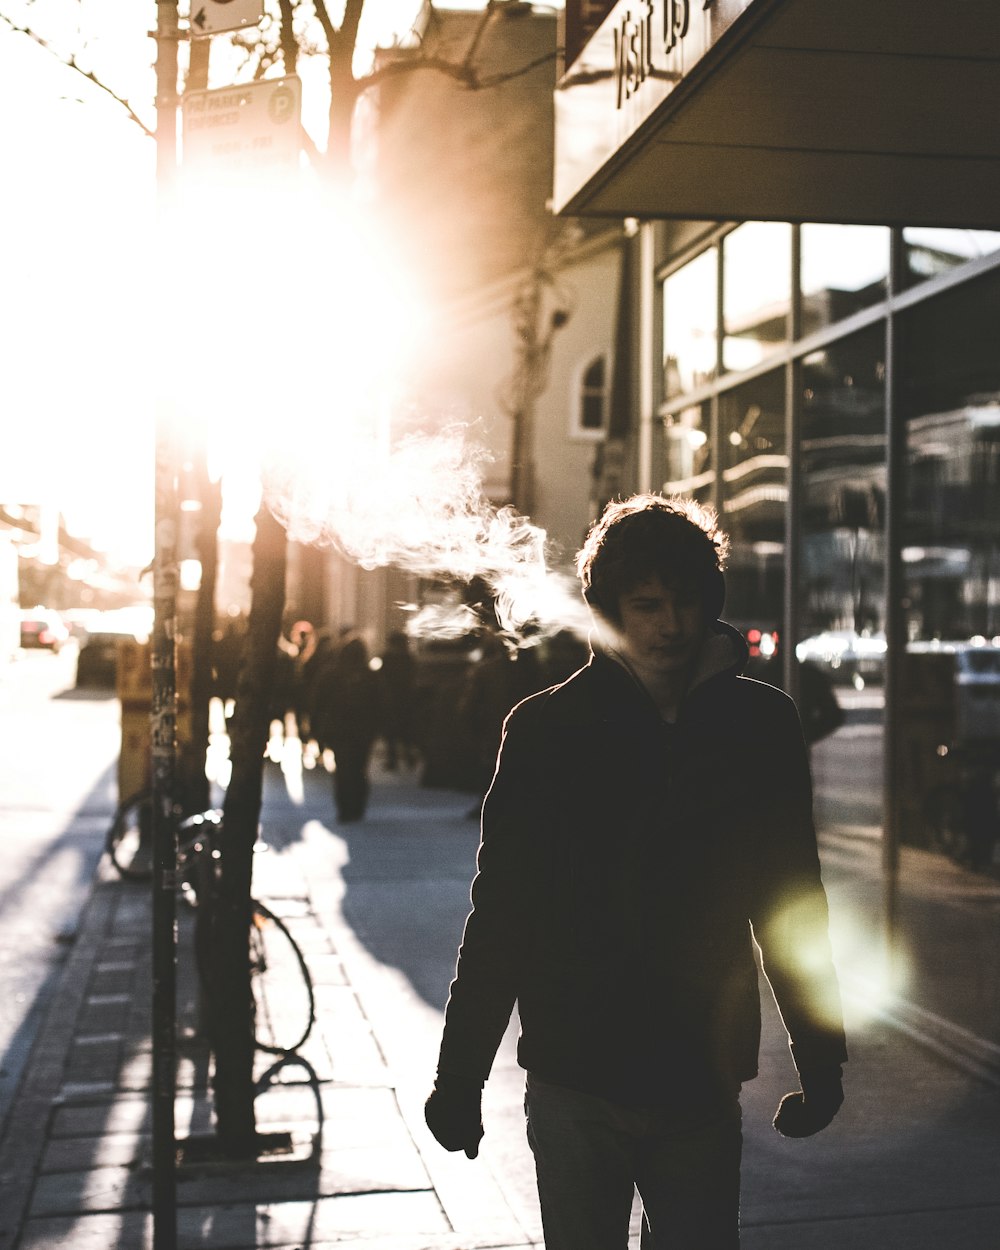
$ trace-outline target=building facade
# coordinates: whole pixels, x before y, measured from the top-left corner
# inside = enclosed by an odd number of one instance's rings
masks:
[[[569,1],[566,12],[566,58],[555,93],[555,202],[558,212],[639,219],[631,247],[635,317],[629,422],[616,435],[630,469],[626,487],[686,494],[714,504],[734,540],[725,614],[747,633],[755,672],[804,697],[803,663],[832,683],[848,724],[812,752],[821,827],[877,842],[883,879],[883,922],[895,940],[901,847],[951,855],[986,875],[997,873],[995,789],[1000,759],[1000,139],[986,120],[1000,104],[1000,9],[974,0],[949,5],[820,3],[815,0],[668,0],[612,5]],[[1000,1043],[1000,997],[970,973],[987,948],[970,940],[946,1014],[963,1027]],[[928,962],[935,958],[930,937],[914,937]]]

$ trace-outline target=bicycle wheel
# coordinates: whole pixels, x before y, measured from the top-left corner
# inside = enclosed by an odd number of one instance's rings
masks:
[[[299,1049],[310,1034],[315,1018],[315,1003],[312,983],[304,957],[284,922],[262,903],[253,900],[249,939],[251,983],[254,1005],[254,1030],[257,1049],[276,1054],[289,1054]]]
[[[125,880],[149,880],[152,875],[152,791],[148,788],[136,792],[120,803],[116,811],[107,835],[105,848],[114,867]]]

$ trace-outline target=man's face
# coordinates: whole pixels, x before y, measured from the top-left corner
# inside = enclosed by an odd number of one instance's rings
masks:
[[[706,633],[704,606],[698,587],[690,582],[667,583],[658,575],[653,575],[622,594],[619,603],[620,619],[618,645],[625,657],[639,673],[654,678],[676,675],[686,670],[694,661]]]

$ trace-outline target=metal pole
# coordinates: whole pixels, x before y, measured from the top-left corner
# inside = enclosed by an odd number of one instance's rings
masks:
[[[640,255],[639,364],[639,429],[637,474],[639,492],[650,492],[653,488],[653,425],[655,417],[654,365],[655,240],[653,223],[645,222],[640,225],[639,240]],[[662,471],[657,475],[661,482]]]
[[[783,636],[781,642],[783,689],[798,702],[800,684],[796,652],[800,629],[800,589],[802,558],[802,458],[801,454],[802,374],[801,357],[795,357],[785,369],[785,438],[788,467],[786,474],[787,500],[785,511],[785,546]],[[801,336],[800,258],[801,250],[800,226],[793,224],[791,236],[792,293],[788,322],[788,339],[794,345]]]
[[[898,719],[901,707],[901,689],[906,642],[906,630],[903,603],[904,592],[901,547],[904,502],[905,446],[906,433],[899,406],[898,341],[897,315],[891,301],[886,323],[885,428],[886,432],[885,555],[885,628],[887,645],[884,675],[883,750],[883,826],[882,849],[883,901],[883,935],[885,946],[885,967],[890,987],[895,988],[894,948],[897,925],[900,804],[898,794]],[[901,232],[894,229],[890,268],[890,291],[894,294],[901,286]]]
[[[152,951],[152,1205],[154,1250],[175,1250],[177,1244],[175,1131],[176,1047],[176,831],[174,813],[176,778],[176,619],[178,590],[176,480],[173,421],[167,364],[172,357],[173,283],[168,242],[174,235],[173,194],[175,185],[178,57],[178,0],[158,0],[156,37],[157,123],[157,225],[154,249],[156,268],[156,337],[161,366],[156,403],[154,602],[151,727],[153,812]]]

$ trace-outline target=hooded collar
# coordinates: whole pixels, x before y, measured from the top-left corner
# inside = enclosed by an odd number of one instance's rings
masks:
[[[734,677],[741,674],[749,658],[749,649],[743,636],[733,626],[719,620],[713,623],[695,660],[692,676],[678,710],[679,715],[696,690],[715,678],[728,674]],[[645,700],[655,709],[658,717],[664,719],[660,709],[629,663],[621,653],[600,642],[595,630],[591,635],[590,643],[595,659],[609,661],[618,669],[623,670]]]

